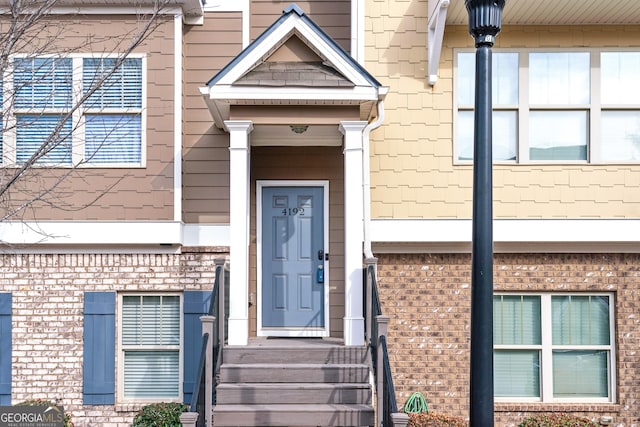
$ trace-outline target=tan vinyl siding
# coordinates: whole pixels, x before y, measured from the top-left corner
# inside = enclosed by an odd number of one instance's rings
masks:
[[[386,100],[384,126],[371,134],[372,218],[470,218],[472,211],[472,165],[455,165],[453,150],[453,61],[455,48],[473,48],[473,40],[468,34],[466,25],[446,27],[437,83],[433,88],[427,85],[426,8],[403,2],[368,2],[366,27],[373,30],[366,35],[366,68],[383,83],[391,88]],[[640,216],[640,164],[495,164],[494,169],[494,217],[499,218],[632,218]],[[531,48],[618,47],[637,47],[640,31],[637,26],[583,26],[513,27],[505,26],[498,38],[494,49],[525,47]]]
[[[257,298],[256,280],[257,275],[256,264],[256,180],[329,180],[329,243],[330,265],[329,269],[330,303],[330,333],[332,337],[343,337],[344,297],[344,183],[342,147],[252,147],[251,158],[251,196],[250,293],[254,299]],[[250,336],[256,336],[256,303],[250,306]]]
[[[343,0],[335,1],[313,0],[308,0],[296,3],[309,17],[344,49],[348,52],[350,48],[351,2]],[[255,0],[250,3],[251,24],[250,37],[253,41],[267,28],[281,16],[283,10],[287,8],[292,2],[286,1],[277,1]]]
[[[241,14],[236,12],[226,13],[206,13],[203,26],[186,27],[184,34],[184,83],[183,172],[183,220],[187,223],[229,223],[229,138],[227,133],[215,127],[210,113],[199,91],[216,73],[230,62],[242,50]]]
[[[84,168],[73,171],[52,193],[46,196],[47,202],[35,202],[33,208],[21,212],[21,218],[27,220],[173,220],[173,61],[173,16],[160,18],[158,27],[135,52],[145,54],[147,67],[147,115],[146,138],[146,165],[141,168]],[[75,54],[100,54],[121,52],[126,48],[132,35],[143,23],[142,18],[118,15],[108,16],[84,15],[80,17],[55,16],[56,25],[46,29],[47,35],[37,37],[50,53],[71,52]],[[10,199],[14,204],[34,197],[34,188],[47,189],[63,176],[70,173],[70,169],[32,168],[33,176],[12,187]],[[33,42],[28,48],[33,48],[38,42]]]

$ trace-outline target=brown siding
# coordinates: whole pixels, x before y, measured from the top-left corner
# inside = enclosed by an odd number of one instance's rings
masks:
[[[250,267],[250,292],[254,297],[257,295],[256,282],[256,180],[329,180],[329,242],[330,266],[329,271],[330,285],[330,336],[343,337],[344,297],[344,194],[343,159],[341,147],[252,147],[251,158],[251,226]],[[256,308],[254,303],[250,309],[250,335],[256,335]]]
[[[31,209],[23,211],[23,219],[76,220],[173,220],[173,214],[173,102],[173,17],[161,17],[157,28],[135,52],[147,54],[147,109],[146,166],[142,168],[86,168],[73,171],[51,194],[47,195],[45,203],[36,202]],[[134,33],[143,23],[134,16],[96,16],[88,15],[81,18],[56,16],[55,24],[46,28],[46,38],[41,32],[38,38],[41,44],[46,44],[46,50],[52,53],[70,52],[77,53],[112,53],[124,51]],[[70,171],[69,169],[54,169],[36,168],[31,170],[31,176],[13,187],[9,197],[14,204],[33,197],[34,188],[46,189]],[[33,42],[27,49],[32,49],[39,43]]]
[[[378,266],[380,293],[384,314],[391,316],[389,343],[398,402],[402,405],[413,391],[424,392],[431,410],[464,417],[468,417],[469,387],[469,344],[471,257],[466,254],[426,254],[398,255],[380,254]],[[570,412],[598,418],[603,415],[613,416],[616,425],[633,425],[637,420],[640,386],[636,380],[640,374],[636,353],[640,343],[640,334],[637,327],[638,295],[640,291],[640,254],[559,254],[555,255],[533,254],[496,254],[494,268],[494,286],[497,291],[545,292],[549,291],[572,292],[614,292],[616,323],[615,329],[617,393],[617,404],[514,404],[496,403],[495,414],[496,426],[515,426],[527,416],[543,411]]]
[[[214,126],[212,116],[198,90],[241,51],[241,13],[228,13],[207,13],[203,26],[187,27],[184,33],[184,78],[183,179],[183,220],[188,223],[229,223],[229,169],[228,134]]]
[[[349,53],[350,47],[350,21],[351,5],[350,1],[342,0],[338,1],[309,0],[296,3],[309,17],[344,49]],[[282,11],[292,3],[288,1],[279,1],[253,0],[250,4],[251,26],[250,39],[254,40],[267,28],[282,15]]]

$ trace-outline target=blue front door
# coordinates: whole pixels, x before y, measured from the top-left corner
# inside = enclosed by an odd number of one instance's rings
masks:
[[[324,261],[325,257],[324,238],[324,187],[263,187],[262,195],[262,326],[268,328],[324,328]]]

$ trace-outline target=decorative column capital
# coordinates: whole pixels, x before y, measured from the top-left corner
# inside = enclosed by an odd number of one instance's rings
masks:
[[[367,121],[341,121],[339,126],[339,130],[342,134],[346,136],[348,132],[362,132],[368,123]]]
[[[341,121],[339,126],[339,130],[344,136],[344,151],[363,150],[363,132],[365,127],[367,126],[368,122],[364,121]]]
[[[240,132],[245,131],[248,135],[253,129],[253,122],[249,120],[228,120],[224,122],[227,131],[231,133],[232,132]]]

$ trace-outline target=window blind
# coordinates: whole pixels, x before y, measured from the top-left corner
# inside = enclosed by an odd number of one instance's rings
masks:
[[[139,163],[141,159],[141,115],[120,115],[86,115],[85,120],[85,159],[91,163]]]
[[[14,62],[14,82],[15,101],[14,109],[34,109],[69,108],[72,97],[72,58],[16,58]]]
[[[541,321],[540,300],[540,296],[504,295],[494,296],[494,344],[499,345],[537,345],[541,344]]]
[[[54,131],[62,119],[61,115],[18,115],[16,119],[16,162],[21,163],[26,162],[39,150],[43,143],[47,143],[44,151],[47,153],[38,162],[56,165],[64,165],[71,164],[72,158],[72,153],[71,122],[67,120],[64,124],[58,135],[54,135]]]
[[[117,108],[142,108],[142,62],[140,58],[127,58],[120,67],[114,70],[116,63],[116,58],[83,58],[83,89],[86,94],[101,78],[110,74],[102,85],[99,85],[87,101],[86,107],[92,109]]]
[[[121,337],[124,356],[124,397],[129,398],[149,398],[162,397],[171,398],[179,396],[180,388],[179,380],[180,370],[180,300],[178,296],[147,295],[123,296],[122,307],[122,332]]]
[[[607,296],[556,296],[552,297],[552,311],[553,345],[608,345],[610,328],[609,321],[609,302]]]
[[[540,352],[537,350],[494,350],[494,392],[495,396],[502,397],[514,396],[523,397],[540,397]]]
[[[179,351],[149,351],[125,350],[124,369],[124,394],[126,398],[170,398],[179,396]]]
[[[554,397],[568,398],[573,397],[608,397],[608,351],[592,350],[579,351],[561,350],[557,350],[553,352],[553,389]]]

